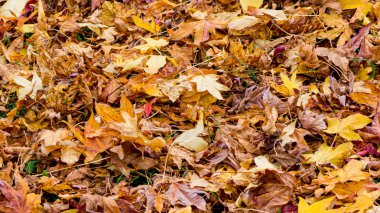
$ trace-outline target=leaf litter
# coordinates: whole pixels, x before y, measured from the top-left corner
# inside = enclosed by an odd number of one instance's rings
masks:
[[[129,0],[119,1],[97,0],[29,0],[3,0],[0,6],[0,212],[253,212],[377,212],[380,195],[380,149],[379,97],[380,2],[368,0],[309,0],[305,1],[249,0],[186,1],[168,0]]]

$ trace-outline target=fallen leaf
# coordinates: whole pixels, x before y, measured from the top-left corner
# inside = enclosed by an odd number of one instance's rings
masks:
[[[217,82],[218,79],[216,75],[212,74],[207,74],[209,75],[199,75],[193,78],[192,78],[191,82],[192,82],[196,83],[198,93],[199,92],[201,92],[208,91],[211,95],[220,100],[223,100],[223,98],[220,92],[221,91],[229,91],[230,89],[226,86]]]
[[[380,102],[380,91],[377,86],[371,83],[367,82],[368,83],[365,83],[366,88],[368,88],[370,89],[370,93],[364,92],[352,92],[350,95],[351,98],[356,102],[360,104],[364,104],[369,106],[373,108],[377,108]]]
[[[270,212],[274,212],[278,210],[282,206],[289,202],[293,196],[293,191],[295,187],[296,183],[296,178],[289,173],[272,170],[264,170],[260,177],[257,181],[259,185],[249,188],[242,193],[241,197],[243,201],[249,208],[253,208],[262,210]]]
[[[152,49],[156,49],[156,50],[160,49],[160,48],[168,45],[170,43],[166,40],[161,38],[156,40],[157,39],[149,38],[144,38],[144,39],[146,42],[146,44],[142,44],[134,47],[134,49],[137,49],[141,51],[142,53],[146,53],[148,50]]]
[[[197,136],[200,134],[204,131],[203,117],[197,122],[196,128],[188,130],[185,131],[175,139],[173,143],[176,143],[190,150],[194,151],[199,152],[207,148],[208,144],[203,138]]]
[[[234,19],[230,22],[228,24],[228,29],[235,30],[241,30],[246,28],[251,27],[259,23],[260,23],[259,19],[258,19],[254,16],[241,16]]]
[[[298,212],[301,213],[312,213],[325,212],[329,212],[327,211],[330,207],[330,203],[331,204],[335,197],[326,198],[322,200],[316,202],[310,205],[306,202],[303,198],[299,197]]]
[[[353,159],[354,160],[350,160],[343,168],[336,171],[334,171],[330,174],[337,176],[337,179],[342,183],[349,181],[359,181],[368,179],[370,176],[371,175],[367,172],[363,172],[362,169],[363,171],[365,167],[365,163],[364,162]]]
[[[293,73],[290,80],[285,74],[284,75],[281,71],[280,76],[284,84],[279,86],[275,85],[273,86],[276,90],[284,95],[289,96],[291,96],[295,94],[294,92],[294,88],[298,90],[302,84],[302,82],[297,82],[296,80],[297,76],[296,72]]]
[[[161,30],[160,26],[155,24],[153,20],[150,22],[152,23],[144,22],[140,17],[136,16],[132,16],[133,20],[136,25],[137,26],[146,30],[155,34],[156,34]]]
[[[12,18],[16,18],[16,19],[21,15],[24,8],[28,0],[8,0],[1,6],[0,11],[0,17],[5,18],[11,19]]]
[[[250,7],[260,8],[263,3],[263,0],[240,0],[240,4],[244,12],[247,12],[249,6]]]
[[[14,76],[13,79],[15,82],[17,84],[23,87],[18,90],[18,98],[20,99],[24,99],[28,94],[32,99],[36,100],[37,96],[37,91],[43,89],[42,81],[40,77],[39,77],[37,73],[34,73],[31,81],[28,80],[23,77],[19,76]]]
[[[35,213],[40,212],[41,195],[39,195],[32,193],[28,193],[30,189],[29,190],[28,183],[21,176],[18,171],[16,168],[15,177],[15,189],[5,181],[0,179],[0,212],[28,212]]]
[[[284,146],[288,143],[294,142],[297,141],[290,136],[294,133],[295,129],[296,121],[295,121],[291,123],[283,129],[281,137],[279,138],[282,142],[281,143],[282,146]]]
[[[208,194],[205,192],[200,190],[194,189],[189,188],[186,184],[174,183],[172,183],[169,187],[169,188],[165,194],[167,195],[171,204],[174,205],[177,203],[179,203],[186,206],[194,206],[198,208],[199,210],[206,211],[206,202],[204,198],[201,195],[208,197]]]
[[[156,74],[159,70],[161,68],[165,66],[166,62],[166,58],[165,56],[157,55],[151,55],[146,64],[148,67],[144,69],[145,71],[146,72],[150,74]]]
[[[352,140],[362,141],[362,140],[359,134],[353,131],[354,130],[361,129],[371,122],[371,119],[359,113],[353,115],[351,115],[341,120],[340,120],[336,118],[331,118],[327,117],[327,124],[328,122],[327,128],[324,132],[331,134],[338,134],[342,137],[347,140],[354,141]]]
[[[314,154],[303,154],[303,157],[307,159],[307,163],[311,163],[315,162],[320,163],[331,163],[337,165],[342,161],[344,157],[348,155],[352,150],[353,149],[353,145],[350,141],[346,143],[338,145],[334,150],[334,148],[329,146],[325,143],[321,144],[318,149]]]
[[[276,18],[273,20],[280,21],[284,21],[288,20],[286,15],[283,10],[279,10],[265,9],[260,9],[261,12],[268,15],[273,16],[271,17]]]

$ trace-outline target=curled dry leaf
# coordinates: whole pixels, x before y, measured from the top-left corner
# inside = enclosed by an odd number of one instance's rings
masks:
[[[188,130],[185,131],[174,140],[174,143],[176,143],[190,150],[198,152],[203,150],[207,148],[208,144],[203,138],[199,137],[200,134],[204,131],[204,127],[203,118],[201,118],[197,123],[196,127],[192,129]]]

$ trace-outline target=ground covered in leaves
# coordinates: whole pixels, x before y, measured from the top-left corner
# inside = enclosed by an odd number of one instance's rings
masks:
[[[105,0],[1,0],[0,6],[0,212],[178,212],[182,213],[199,212],[374,212],[380,211],[380,155],[378,148],[380,141],[380,94],[378,69],[380,62],[380,2],[365,0],[309,0],[305,1],[253,0]]]

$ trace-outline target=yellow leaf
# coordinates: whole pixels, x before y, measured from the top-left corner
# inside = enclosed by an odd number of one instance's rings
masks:
[[[41,78],[39,77],[37,73],[34,73],[31,81],[28,80],[23,77],[19,76],[14,76],[13,79],[15,83],[23,87],[18,90],[18,98],[21,99],[26,98],[24,97],[29,94],[30,98],[34,99],[35,101],[37,93],[38,90],[42,90],[43,87]]]
[[[354,145],[350,142],[342,144],[341,144],[334,149],[334,148],[330,147],[325,143],[321,145],[320,146],[318,150],[313,154],[303,154],[303,157],[307,159],[307,163],[311,163],[315,162],[320,163],[332,163],[336,165],[348,154],[350,153]]]
[[[35,33],[35,25],[33,24],[25,24],[20,27],[20,31],[25,34],[26,33]]]
[[[359,113],[356,114],[352,115],[351,115],[341,120],[340,120],[336,118],[331,118],[327,117],[328,128],[325,131],[326,133],[333,134],[337,133],[342,137],[347,140],[351,140],[362,141],[362,140],[359,134],[353,131],[354,130],[360,129],[364,127],[371,122],[371,119]]]
[[[17,18],[21,15],[24,8],[28,0],[8,0],[0,9],[0,17],[7,18]]]
[[[97,113],[102,119],[102,121],[107,123],[110,122],[123,122],[120,111],[119,109],[112,108],[112,107],[106,104],[98,103],[96,103],[95,108]]]
[[[299,213],[319,213],[328,212],[328,210],[327,210],[329,207],[334,198],[334,197],[327,198],[314,203],[310,205],[306,202],[303,198],[299,197],[298,212]]]
[[[294,95],[294,89],[299,89],[302,84],[302,82],[297,82],[296,80],[296,76],[297,78],[296,72],[294,72],[291,77],[291,79],[288,78],[285,74],[281,73],[280,72],[280,76],[284,84],[284,85],[277,86],[273,86],[275,90],[283,94],[283,95],[290,96]]]
[[[137,49],[144,53],[151,49],[160,49],[160,48],[165,46],[169,44],[169,42],[168,41],[164,39],[160,39],[156,40],[151,38],[143,38],[146,42],[146,44],[139,45],[134,47],[133,49]]]
[[[142,89],[143,92],[151,96],[158,97],[163,97],[163,94],[158,87],[158,85],[156,84],[147,84],[149,85],[144,85]]]
[[[347,181],[359,181],[368,179],[370,176],[371,175],[367,172],[363,172],[362,170],[363,170],[365,166],[365,162],[360,161],[353,159],[354,160],[350,160],[349,163],[344,166],[343,169],[340,169],[332,172],[333,175],[337,176],[338,180],[342,183],[346,182]]]
[[[37,213],[41,212],[41,194],[30,193],[26,195],[26,201],[25,201],[27,206],[29,206],[30,210],[31,213]]]
[[[174,140],[174,143],[176,143],[190,150],[194,151],[199,152],[207,148],[208,144],[203,138],[197,136],[202,133],[204,129],[203,118],[200,118],[195,128],[188,130],[185,131]]]
[[[128,59],[124,61],[120,58],[117,58],[117,59],[114,65],[116,67],[122,67],[123,69],[123,71],[129,70],[135,68],[140,65],[140,64],[146,57],[147,56],[142,56],[136,59]]]
[[[81,154],[81,153],[76,147],[72,146],[67,146],[62,148],[61,149],[61,158],[62,162],[67,163],[65,164],[71,165],[77,162],[78,161]]]
[[[146,64],[147,66],[147,68],[144,68],[145,72],[149,73],[150,74],[156,74],[159,70],[161,68],[165,66],[166,64],[166,58],[165,56],[157,55],[151,55]]]
[[[339,4],[340,3],[343,10],[352,9],[365,8],[363,9],[366,10],[367,13],[369,11],[372,6],[372,4],[367,2],[367,0],[339,0]],[[365,11],[364,11],[362,12],[364,13]]]
[[[356,212],[363,213],[368,209],[374,205],[375,201],[379,198],[380,194],[380,192],[378,189],[377,191],[369,192],[364,191],[358,194],[360,195],[355,199],[355,203],[352,204],[344,207],[338,208],[340,209],[335,209],[335,212]]]
[[[137,26],[144,29],[149,31],[155,34],[157,34],[160,30],[160,26],[155,24],[154,21],[151,21],[151,23],[145,22],[140,18],[137,16],[132,16],[133,20],[136,25]]]
[[[263,4],[263,0],[240,0],[240,4],[244,12],[245,12],[249,9],[247,8],[250,7],[261,8],[259,7]]]
[[[234,19],[230,22],[228,24],[228,28],[234,30],[241,30],[246,28],[249,27],[253,26],[259,23],[260,23],[259,19],[258,19],[254,16],[241,16]]]
[[[220,100],[223,100],[223,98],[220,92],[221,91],[229,91],[229,88],[226,86],[217,82],[218,79],[216,75],[212,74],[207,74],[209,75],[200,75],[195,77],[190,81],[196,83],[198,92],[202,92],[207,91],[216,98]]]

